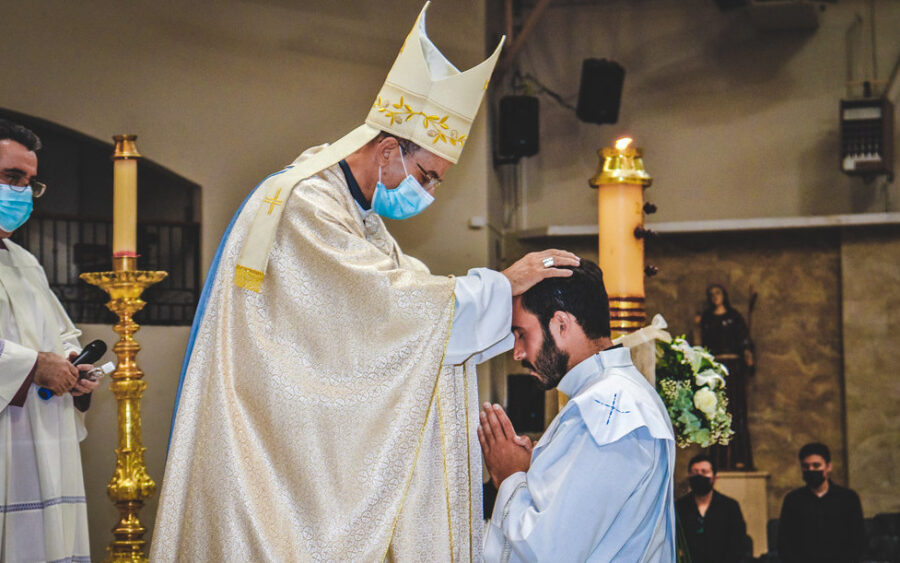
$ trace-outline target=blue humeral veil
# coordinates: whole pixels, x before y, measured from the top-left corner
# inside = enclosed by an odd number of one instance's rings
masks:
[[[253,194],[270,178],[283,173],[293,167],[289,165],[284,169],[269,175],[265,178],[247,195],[233,216],[222,237],[210,266],[196,310],[179,379],[172,415],[167,447],[171,444],[171,441],[185,377],[193,350],[197,334],[214,284],[222,253],[234,225],[248,201],[252,198]]]

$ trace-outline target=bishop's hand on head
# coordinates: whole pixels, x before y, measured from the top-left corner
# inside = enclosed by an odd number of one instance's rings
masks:
[[[513,297],[520,295],[541,281],[551,277],[567,277],[572,275],[571,271],[560,266],[569,266],[574,267],[580,265],[580,257],[568,251],[553,249],[547,250],[528,253],[506,269],[501,272],[510,281]]]

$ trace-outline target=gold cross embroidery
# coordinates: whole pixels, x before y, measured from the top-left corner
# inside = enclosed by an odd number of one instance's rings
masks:
[[[264,203],[269,204],[269,208],[267,214],[267,215],[271,215],[275,205],[282,205],[284,202],[278,199],[282,188],[278,188],[274,196],[271,196],[264,199]]]

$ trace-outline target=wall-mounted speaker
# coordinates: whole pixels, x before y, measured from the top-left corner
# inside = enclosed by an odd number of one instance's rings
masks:
[[[624,81],[625,69],[617,63],[603,59],[585,59],[583,63],[579,95],[576,113],[579,119],[586,122],[600,124],[615,124],[618,120],[619,109]]]
[[[499,143],[498,152],[500,157],[516,159],[537,154],[539,150],[539,101],[537,97],[521,95],[512,95],[501,98],[499,105],[499,122],[498,129]]]

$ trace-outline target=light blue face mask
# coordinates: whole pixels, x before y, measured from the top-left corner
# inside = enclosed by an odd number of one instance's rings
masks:
[[[396,188],[388,190],[381,180],[381,168],[379,168],[379,177],[372,201],[372,208],[374,212],[383,217],[400,220],[409,218],[416,215],[425,209],[434,201],[434,197],[427,192],[421,185],[418,180],[407,172],[401,149],[400,155],[403,168],[406,176]]]
[[[4,184],[0,184],[0,230],[8,232],[13,232],[24,224],[30,217],[33,207],[32,191],[30,187],[23,189]]]

